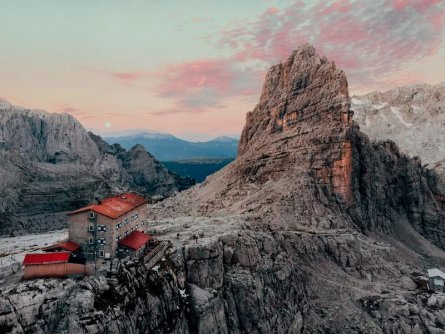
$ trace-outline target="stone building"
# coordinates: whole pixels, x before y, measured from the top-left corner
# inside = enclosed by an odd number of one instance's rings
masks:
[[[81,245],[84,253],[88,258],[110,258],[115,256],[118,249],[120,240],[131,234],[134,231],[143,231],[146,217],[147,205],[147,201],[140,195],[133,193],[127,193],[103,199],[96,204],[90,205],[72,212],[68,214],[69,232],[69,240]]]
[[[437,291],[444,292],[445,278],[445,273],[444,273],[440,270],[436,268],[431,268],[433,269],[428,269],[428,274],[429,280],[428,285],[428,289],[432,291]]]

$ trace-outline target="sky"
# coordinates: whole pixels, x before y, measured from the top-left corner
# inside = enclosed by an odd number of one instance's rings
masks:
[[[198,0],[0,0],[0,97],[15,105],[74,115],[86,128],[103,135],[138,129],[169,133],[188,140],[205,140],[224,135],[238,137],[244,125],[246,113],[254,108],[260,94],[264,74],[270,66],[286,59],[293,49],[308,41],[347,73],[351,94],[362,94],[376,90],[380,91],[415,82],[437,83],[445,81],[445,0],[307,0],[230,0],[220,1]]]

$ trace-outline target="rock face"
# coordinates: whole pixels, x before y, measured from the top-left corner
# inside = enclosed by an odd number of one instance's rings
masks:
[[[22,333],[26,332],[41,333],[96,333],[106,331],[110,333],[132,333],[147,332],[166,333],[177,331],[187,330],[187,323],[184,318],[183,311],[185,307],[178,288],[181,284],[170,267],[166,267],[157,273],[153,272],[148,273],[143,266],[129,262],[121,270],[115,271],[107,280],[104,276],[87,278],[82,281],[69,279],[65,280],[39,280],[27,282],[21,285],[19,289],[6,290],[0,303],[0,308],[2,312],[0,316],[0,329],[2,333]]]
[[[261,223],[267,221],[267,226],[286,227],[315,226],[325,228],[350,226],[354,224],[362,229],[390,231],[394,221],[413,226],[424,235],[429,235],[437,245],[444,246],[441,241],[445,231],[438,223],[444,220],[443,185],[432,171],[422,167],[418,159],[411,159],[400,152],[395,144],[388,142],[373,145],[352,120],[353,113],[349,110],[348,86],[343,72],[335,68],[334,63],[318,56],[310,45],[296,50],[285,63],[273,66],[267,74],[259,104],[248,116],[240,142],[238,159],[222,171],[209,178],[207,182],[193,189],[189,198],[199,198],[197,212],[217,211],[235,213],[247,213]]]
[[[445,317],[441,307],[445,299],[443,292],[434,294],[417,288],[415,282],[427,267],[445,267],[444,221],[444,189],[436,173],[423,167],[418,160],[401,154],[393,142],[373,144],[352,119],[345,76],[332,62],[318,56],[312,46],[304,45],[296,50],[285,63],[272,67],[267,76],[259,104],[248,116],[241,140],[237,160],[199,185],[150,207],[151,220],[147,225],[148,232],[172,241],[172,250],[160,264],[147,273],[142,265],[125,264],[113,275],[123,280],[117,282],[111,278],[107,285],[110,292],[105,294],[92,286],[82,304],[75,300],[82,295],[79,290],[67,297],[58,298],[57,288],[37,294],[39,301],[31,304],[26,297],[39,283],[20,283],[0,293],[6,302],[0,306],[0,328],[8,332],[16,331],[38,332],[56,328],[55,332],[113,333],[118,332],[141,333],[149,330],[164,333],[441,333],[445,327]],[[42,319],[50,304],[53,309],[53,317]],[[27,308],[40,310],[27,317],[23,316]],[[52,303],[54,294],[61,302]],[[78,285],[91,282],[90,277]]]
[[[413,159],[401,153],[393,142],[372,143],[352,119],[345,76],[332,62],[318,56],[312,46],[303,46],[294,52],[285,63],[272,67],[266,78],[259,104],[248,115],[241,139],[237,160],[199,185],[157,206],[152,212],[164,223],[179,215],[198,217],[206,216],[227,223],[226,229],[251,230],[249,234],[239,230],[237,240],[242,235],[243,244],[223,243],[231,238],[222,235],[224,267],[222,291],[231,291],[230,279],[235,275],[238,294],[234,301],[228,292],[224,298],[226,302],[225,317],[229,332],[281,333],[292,328],[289,332],[322,333],[392,333],[437,332],[442,327],[441,315],[425,302],[425,295],[415,287],[409,274],[423,271],[430,266],[444,266],[445,189],[435,172],[423,167],[419,159]],[[279,329],[273,329],[274,319],[267,309],[273,309],[281,315],[288,309],[296,310],[302,318],[284,315]],[[256,296],[266,297],[257,291],[267,292],[289,302],[286,306],[276,304],[275,300],[269,300],[256,309]],[[258,274],[264,270],[279,277],[299,277],[290,283],[280,280],[269,289],[266,283],[275,280]],[[197,268],[186,264],[194,277],[201,274],[208,278],[209,269]],[[244,309],[254,310],[250,316],[256,321],[238,321]],[[180,223],[164,228],[183,234]],[[207,233],[217,234],[221,227],[216,221]],[[267,243],[256,243],[260,235],[270,236]],[[295,297],[279,292],[282,285],[291,294],[295,290]],[[241,222],[230,224],[228,217],[240,217]],[[206,282],[193,280],[197,286],[206,286]],[[233,321],[233,310],[237,310],[238,322]],[[213,274],[222,272],[214,266]],[[375,307],[370,307],[374,300],[379,300]],[[286,264],[280,262],[281,257],[287,260]]]
[[[361,96],[353,96],[351,108],[356,112],[354,117],[362,130],[373,140],[377,141],[391,139],[407,154],[412,157],[419,156],[424,164],[428,164],[430,168],[436,168],[438,172],[444,175],[445,168],[443,162],[445,158],[445,134],[443,130],[445,123],[445,83],[436,85],[420,84],[413,84],[397,88],[384,92],[374,92]]]
[[[193,184],[193,180],[181,178],[168,171],[147,152],[138,146],[127,152],[118,145],[109,145],[93,134],[88,134],[79,122],[68,114],[49,114],[45,112],[14,107],[2,101],[0,109],[0,189],[4,195],[0,200],[0,235],[12,233],[33,232],[63,227],[65,223],[64,212],[89,203],[96,197],[103,197],[119,191],[132,190],[140,192],[148,196],[158,194],[166,197]]]

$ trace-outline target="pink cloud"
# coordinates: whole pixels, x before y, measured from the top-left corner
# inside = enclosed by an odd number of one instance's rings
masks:
[[[77,108],[76,108],[69,104],[62,104],[57,107],[56,106],[55,112],[60,113],[64,113],[75,114],[80,112],[81,111]]]
[[[222,102],[228,97],[239,96],[249,97],[257,93],[259,89],[252,80],[254,77],[248,74],[234,65],[232,59],[216,58],[218,59],[204,59],[198,60],[166,65],[161,70],[151,74],[158,78],[157,92],[160,96],[172,99],[175,105],[173,109],[154,113],[154,114],[175,113],[188,112],[193,113],[204,112],[224,107]],[[252,87],[258,88],[253,91]]]
[[[351,86],[375,85],[382,75],[400,70],[406,62],[412,61],[435,54],[442,45],[442,37],[445,25],[445,2],[436,0],[387,0],[364,2],[345,0],[330,2],[320,2],[309,8],[299,1],[279,11],[266,10],[254,20],[242,25],[222,31],[219,45],[233,50],[237,61],[247,61],[253,59],[267,63],[283,60],[300,44],[309,42],[315,46],[318,51],[336,62],[338,66],[347,72]]]
[[[147,76],[147,73],[142,71],[143,72],[114,72],[110,73],[113,77],[122,81],[127,82],[131,82],[136,80]]]
[[[54,110],[54,112],[59,113],[66,113],[71,115],[78,119],[84,120],[97,118],[96,117],[96,116],[83,111],[69,104],[65,103],[58,105]]]
[[[280,12],[280,9],[276,7],[270,7],[268,8],[267,8],[263,14],[264,15],[271,15],[276,14]]]
[[[228,89],[230,84],[234,78],[234,75],[227,62],[217,59],[200,59],[202,60],[190,61],[166,66],[160,71],[153,74],[160,78],[162,83],[159,88],[161,95],[166,96],[180,94],[185,91],[190,91],[203,88],[205,87],[220,91],[224,91]]]
[[[232,23],[215,38],[210,35],[205,36],[206,41],[232,53],[225,58],[201,59],[166,65],[158,71],[149,73],[144,71],[113,73],[113,77],[126,83],[135,81],[148,76],[157,78],[155,91],[161,96],[172,100],[174,108],[155,113],[204,112],[220,108],[229,97],[249,98],[259,94],[261,82],[266,69],[272,64],[286,59],[293,49],[306,42],[313,44],[320,53],[335,61],[338,67],[346,70],[350,86],[358,90],[373,89],[381,84],[410,82],[412,78],[400,76],[400,80],[382,81],[382,76],[395,75],[408,63],[436,54],[443,45],[442,37],[445,29],[445,2],[437,0],[384,0],[368,1],[339,0],[331,2],[320,1],[313,5],[306,5],[300,0],[284,8],[269,7],[252,20],[236,24]],[[255,67],[251,66],[252,62],[256,63]]]

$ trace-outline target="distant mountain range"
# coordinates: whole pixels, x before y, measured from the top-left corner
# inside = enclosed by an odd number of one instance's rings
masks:
[[[236,139],[224,136],[205,142],[192,142],[180,139],[172,135],[168,134],[152,132],[145,132],[129,135],[103,137],[107,142],[111,144],[117,143],[121,145],[125,148],[129,149],[138,144],[144,145],[145,149],[155,156],[157,160],[164,161],[174,161],[195,159],[224,158],[234,158],[237,154],[238,140]]]

